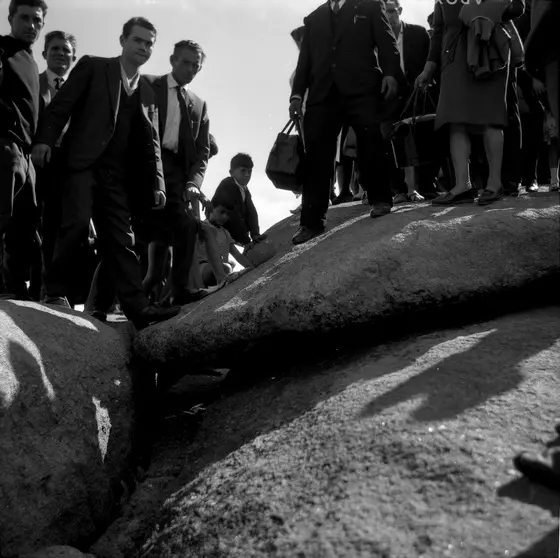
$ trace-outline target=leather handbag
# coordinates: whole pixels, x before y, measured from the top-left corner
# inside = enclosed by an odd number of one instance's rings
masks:
[[[265,171],[268,177],[277,189],[286,190],[297,193],[301,192],[303,187],[305,156],[305,146],[300,119],[295,119],[288,122],[284,128],[278,135],[269,155]],[[291,134],[295,128],[297,134]]]
[[[419,88],[415,88],[401,115],[401,120],[394,123],[390,140],[395,163],[398,168],[415,167],[443,160],[449,156],[449,142],[447,136],[435,130],[435,112],[436,106],[428,91],[422,92]],[[433,112],[428,112],[427,101],[430,101],[433,107]],[[412,116],[402,119],[403,115],[408,113],[412,106]],[[423,106],[420,107],[420,96],[423,96]]]

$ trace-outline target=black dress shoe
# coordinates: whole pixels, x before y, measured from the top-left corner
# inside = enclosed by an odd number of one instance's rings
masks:
[[[343,194],[339,195],[332,200],[332,205],[337,205],[343,203],[349,203],[353,201],[353,195],[350,193],[346,193],[348,194]]]
[[[154,305],[149,305],[142,310],[132,321],[136,329],[142,329],[152,324],[158,323],[169,319],[179,314],[181,310],[181,306],[172,306],[167,308]]]
[[[302,244],[324,233],[326,228],[313,228],[309,227],[301,226],[293,237],[292,241],[294,245]]]
[[[476,191],[473,187],[460,193],[456,194],[449,192],[440,195],[436,198],[432,200],[432,205],[437,206],[448,206],[466,203],[474,203],[476,196]]]
[[[210,294],[208,290],[204,289],[200,289],[196,291],[184,291],[180,293],[173,296],[170,302],[174,305],[183,306],[191,303],[196,302],[201,300]]]

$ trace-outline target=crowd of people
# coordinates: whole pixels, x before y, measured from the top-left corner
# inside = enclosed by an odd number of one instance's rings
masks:
[[[1,294],[4,299],[33,300],[68,308],[84,301],[86,311],[103,321],[115,303],[138,329],[177,315],[182,305],[202,299],[231,278],[230,254],[246,269],[253,267],[243,252],[266,237],[260,234],[258,216],[248,188],[254,162],[248,154],[238,153],[231,161],[230,176],[221,183],[211,201],[201,191],[209,158],[217,153],[217,145],[209,130],[207,104],[189,88],[206,59],[201,45],[187,39],[176,43],[170,57],[171,71],[160,76],[141,75],[139,69],[150,59],[158,34],[153,24],[140,16],[125,22],[120,39],[122,54],[115,58],[84,55],[76,64],[77,40],[70,32],[56,31],[46,34],[43,53],[48,69],[40,75],[30,47],[38,40],[49,9],[43,0],[10,0],[8,16],[11,34],[0,38],[0,252],[2,267]],[[205,208],[206,220],[200,218],[200,204]]]
[[[85,55],[76,64],[77,40],[65,31],[47,33],[43,53],[48,68],[40,76],[31,49],[43,27],[48,8],[43,0],[10,0],[8,17],[12,34],[0,38],[1,63],[0,86],[0,248],[3,297],[69,307],[83,301],[88,312],[103,321],[115,303],[138,328],[176,316],[182,305],[199,300],[225,283],[232,272],[230,256],[247,269],[252,268],[246,251],[264,239],[248,186],[254,163],[244,152],[232,157],[230,175],[221,183],[211,201],[201,191],[209,159],[218,149],[211,134],[207,106],[189,87],[206,60],[202,47],[189,39],[177,42],[170,57],[170,71],[160,76],[141,75],[140,68],[149,60],[158,38],[155,26],[143,17],[133,18],[123,25],[120,57],[107,58]],[[558,44],[540,30],[554,15],[543,15],[547,0],[437,0],[428,21],[430,29],[403,21],[400,0],[328,0],[311,13],[292,34],[300,52],[291,83],[290,118],[302,120],[306,151],[299,228],[292,242],[302,244],[325,231],[328,206],[358,199],[371,206],[371,218],[387,216],[396,203],[430,200],[439,207],[464,203],[492,204],[503,196],[535,191],[541,183],[558,190]],[[426,161],[399,161],[395,154],[395,131],[399,122],[422,111],[436,112],[432,132],[442,153]],[[208,218],[201,220],[200,203]]]
[[[403,22],[401,0],[359,2],[352,0],[329,0],[305,18],[304,25],[291,33],[300,51],[297,67],[291,80],[290,117],[303,120],[307,170],[302,191],[302,204],[294,212],[301,212],[300,227],[292,241],[298,245],[324,232],[329,205],[360,199],[371,206],[370,217],[377,218],[389,214],[394,204],[430,200],[433,205],[446,206],[464,203],[492,204],[504,196],[537,191],[539,184],[558,191],[558,45],[550,36],[535,41],[538,26],[542,28],[545,0],[437,0],[428,19],[430,29]],[[399,121],[429,112],[436,113],[430,140],[439,147],[438,154],[412,165],[395,159],[395,130]],[[525,64],[523,42],[531,43]]]

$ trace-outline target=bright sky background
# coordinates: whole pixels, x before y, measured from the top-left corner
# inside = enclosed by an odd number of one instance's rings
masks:
[[[303,18],[321,3],[316,0],[46,0],[49,7],[44,30],[33,51],[41,72],[46,68],[42,56],[44,33],[57,29],[75,34],[78,44],[78,58],[85,54],[112,57],[120,54],[119,36],[124,22],[132,16],[143,16],[153,22],[159,32],[152,59],[142,68],[143,73],[162,74],[169,72],[169,59],[174,43],[186,38],[200,43],[208,56],[204,67],[190,87],[208,103],[212,132],[219,146],[219,154],[210,161],[203,189],[210,198],[220,181],[228,175],[230,158],[240,151],[249,152],[255,161],[253,179],[249,185],[259,214],[262,232],[286,216],[299,202],[292,193],[276,190],[264,173],[267,158],[276,136],[288,121],[289,79],[296,66],[298,53],[297,48],[290,36],[291,31],[302,24]],[[434,4],[434,0],[401,0],[404,21],[427,26],[426,19]],[[10,33],[7,18],[9,0],[0,0],[0,34]]]

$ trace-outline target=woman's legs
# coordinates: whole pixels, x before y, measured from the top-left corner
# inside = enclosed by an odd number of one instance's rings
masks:
[[[471,151],[471,142],[464,126],[459,124],[450,124],[450,146],[451,156],[455,177],[455,184],[449,193],[456,195],[471,189],[469,169],[469,159]]]
[[[150,242],[148,249],[148,270],[143,281],[143,288],[145,293],[149,295],[154,288],[162,282],[165,274],[165,269],[166,261],[169,249],[168,245],[157,242]]]
[[[496,193],[502,188],[501,173],[503,153],[504,138],[503,129],[497,128],[487,127],[484,132],[484,144],[488,163],[489,171],[488,181],[486,189]]]

